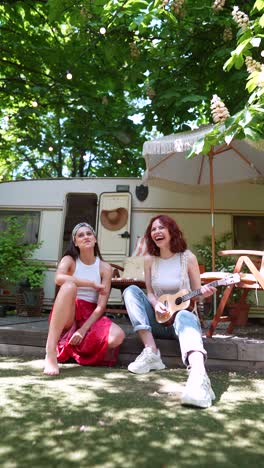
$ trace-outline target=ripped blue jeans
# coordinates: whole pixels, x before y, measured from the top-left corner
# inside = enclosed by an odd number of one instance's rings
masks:
[[[132,285],[125,289],[123,296],[127,311],[134,330],[134,331],[147,330],[151,332],[155,338],[174,339],[178,336],[181,352],[182,361],[186,365],[188,365],[188,354],[192,351],[198,351],[204,354],[206,359],[207,354],[203,344],[201,328],[199,319],[195,314],[185,310],[180,310],[177,314],[173,325],[168,327],[158,323],[155,318],[155,314],[153,308],[146,295],[139,287]]]

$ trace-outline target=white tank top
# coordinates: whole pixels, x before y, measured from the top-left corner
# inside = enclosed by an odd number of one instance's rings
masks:
[[[80,279],[90,280],[100,284],[101,283],[100,268],[100,260],[97,256],[95,262],[91,265],[87,265],[82,262],[78,257],[76,260],[76,267],[73,276]],[[88,287],[77,287],[77,298],[93,303],[97,303],[98,297],[98,292],[94,288]]]
[[[177,292],[182,289],[190,290],[190,283],[188,273],[188,256],[190,252],[187,250],[183,253],[177,253],[168,259],[162,259],[162,258],[153,256],[153,259],[151,271],[151,278],[153,290],[156,296],[160,296],[164,294],[173,294]]]

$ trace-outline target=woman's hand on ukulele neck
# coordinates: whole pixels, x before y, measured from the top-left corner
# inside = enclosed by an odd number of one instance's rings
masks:
[[[205,285],[201,287],[201,291],[203,298],[210,297],[212,295],[216,292],[216,288],[212,286],[206,285]]]

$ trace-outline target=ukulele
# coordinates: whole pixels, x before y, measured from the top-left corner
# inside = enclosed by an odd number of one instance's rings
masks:
[[[163,303],[167,310],[165,312],[161,313],[155,311],[155,317],[157,322],[166,326],[169,326],[173,324],[176,315],[178,311],[183,310],[187,310],[192,311],[194,307],[194,301],[191,301],[191,299],[201,294],[201,289],[197,289],[190,292],[189,293],[187,289],[183,289],[175,294],[164,294],[159,297],[159,302]],[[226,276],[225,278],[208,283],[207,285],[212,287],[225,286],[238,283],[240,282],[240,273],[236,273]]]

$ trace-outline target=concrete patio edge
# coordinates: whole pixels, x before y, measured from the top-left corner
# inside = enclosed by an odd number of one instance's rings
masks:
[[[264,340],[258,339],[218,334],[211,338],[206,338],[205,333],[203,339],[205,348],[208,354],[207,365],[208,369],[224,369],[232,371],[241,370],[264,372]],[[22,356],[43,359],[45,356],[45,349],[48,327],[48,321],[44,316],[43,320],[26,320],[20,323],[14,319],[5,324],[0,322],[0,356]],[[132,331],[132,327],[128,321],[125,320],[119,324],[127,334],[126,338],[120,348],[119,361],[119,366],[126,366],[137,357],[142,350],[142,345],[137,335]],[[157,339],[156,341],[161,353],[165,365],[170,368],[183,367],[181,357],[179,344],[177,340],[161,340]]]

